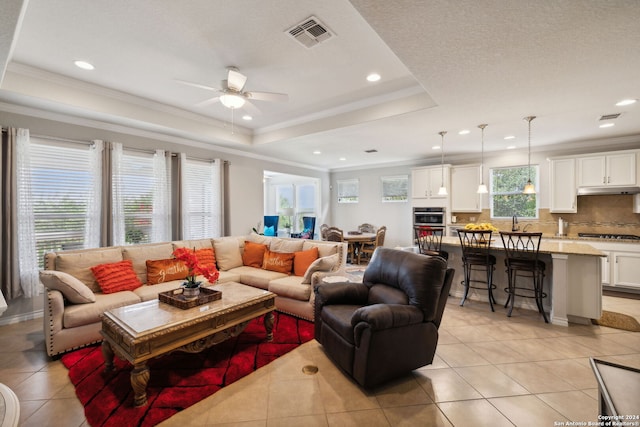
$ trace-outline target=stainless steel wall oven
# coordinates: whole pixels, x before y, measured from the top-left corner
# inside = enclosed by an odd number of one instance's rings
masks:
[[[439,207],[413,207],[413,226],[417,225],[438,226],[444,227],[446,220],[445,212],[445,208]]]

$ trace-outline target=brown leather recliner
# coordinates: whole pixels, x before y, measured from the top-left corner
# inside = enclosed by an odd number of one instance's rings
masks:
[[[431,257],[411,252],[381,247],[377,248],[364,274],[363,283],[322,283],[315,286],[315,337],[323,346],[325,351],[342,370],[364,387],[372,387],[406,374],[415,369],[432,363],[438,340],[438,330],[455,270],[447,268],[447,262],[439,257]]]

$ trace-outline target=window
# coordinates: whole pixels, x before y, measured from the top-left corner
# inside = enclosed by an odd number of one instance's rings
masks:
[[[183,216],[183,239],[196,239],[216,237],[221,237],[222,223],[220,161],[188,159],[183,153],[181,157],[183,176],[183,202],[182,206]]]
[[[277,210],[276,212],[279,216],[278,225],[279,223],[279,228],[291,228],[293,219],[292,217],[294,212],[294,185],[276,185],[276,204]]]
[[[337,180],[338,194],[338,203],[358,203],[359,187],[359,183],[358,179],[351,179],[347,180]]]
[[[30,152],[31,188],[37,258],[39,267],[44,267],[44,253],[58,250],[85,248],[87,224],[92,212],[89,205],[93,199],[95,189],[99,184],[94,178],[91,148],[90,144],[70,143],[31,138]]]
[[[491,218],[509,218],[515,215],[521,218],[538,218],[537,199],[537,194],[523,194],[522,192],[525,184],[529,178],[529,170],[527,166],[520,167],[494,168],[490,169],[490,182]],[[538,166],[531,166],[530,177],[536,188],[539,188],[538,181]]]
[[[408,199],[408,175],[402,175],[400,176],[395,176],[381,177],[382,185],[382,202],[406,202]]]

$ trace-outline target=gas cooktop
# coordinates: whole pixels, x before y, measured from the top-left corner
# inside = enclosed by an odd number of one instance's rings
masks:
[[[578,233],[578,237],[597,238],[605,239],[624,240],[640,240],[640,236],[635,235],[623,234],[614,234],[606,233],[608,234],[592,233]]]

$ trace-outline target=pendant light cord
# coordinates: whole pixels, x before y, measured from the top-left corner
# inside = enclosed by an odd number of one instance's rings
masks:
[[[438,133],[441,135],[441,183],[441,187],[444,187],[444,135],[448,132],[446,131],[442,131]]]

